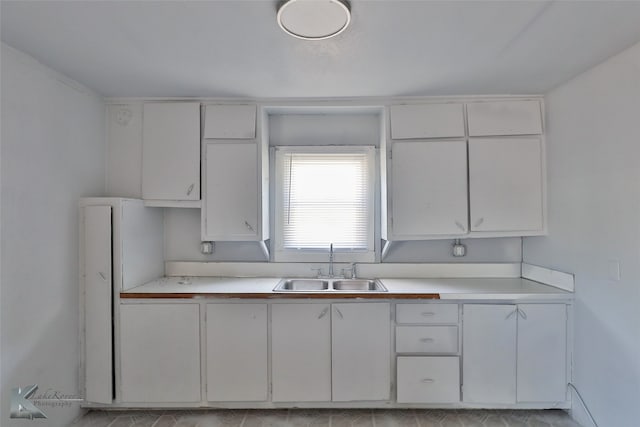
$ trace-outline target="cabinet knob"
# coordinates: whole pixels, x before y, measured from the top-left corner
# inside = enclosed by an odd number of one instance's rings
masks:
[[[455,221],[455,225],[462,231],[466,231],[466,227],[461,223],[459,221]]]
[[[527,319],[527,315],[526,314],[522,309],[518,308],[517,307],[517,311],[520,316],[521,317],[526,320]]]
[[[247,229],[251,231],[252,232],[254,232],[254,228],[247,222],[249,221],[244,221],[244,223]]]
[[[479,226],[484,222],[484,218],[482,218],[484,217],[480,218],[475,222],[474,227],[478,227]]]
[[[425,378],[420,381],[423,383],[433,383],[434,381],[433,379],[429,378]]]
[[[505,318],[505,320],[509,319],[515,314],[518,312],[518,309],[514,309],[513,311],[508,314]]]
[[[421,337],[420,342],[425,343],[433,342],[435,340],[432,338],[422,338]]]
[[[340,310],[337,308],[335,308],[336,313],[337,313],[340,318],[341,319],[345,318],[344,317]]]
[[[195,184],[193,182],[188,188],[186,192],[187,195],[190,195],[194,188]]]
[[[107,279],[106,275],[102,272],[98,272],[98,275],[105,281],[107,281]]]
[[[327,314],[329,308],[327,307],[319,314],[318,319],[324,318],[323,317]]]
[[[430,317],[435,315],[435,313],[433,312],[421,312],[422,316],[426,317]]]

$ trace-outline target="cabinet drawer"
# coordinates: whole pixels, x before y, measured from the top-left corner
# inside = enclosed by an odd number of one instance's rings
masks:
[[[391,135],[392,139],[436,138],[449,137],[461,137],[465,136],[463,113],[462,104],[424,104],[422,105],[394,105],[390,107]]]
[[[458,357],[397,357],[397,402],[402,403],[453,403],[460,401],[460,374]]]
[[[398,326],[396,329],[396,352],[401,353],[457,353],[458,349],[458,326]]]
[[[522,100],[520,101],[509,101],[475,102],[467,104],[468,123],[469,133],[470,136],[517,135],[536,134],[542,134],[542,128],[540,104],[537,100]]]
[[[458,323],[458,304],[397,304],[396,309],[396,322],[400,324],[447,324]]]

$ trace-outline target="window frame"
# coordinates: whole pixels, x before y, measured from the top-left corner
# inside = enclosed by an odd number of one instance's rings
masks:
[[[375,228],[377,213],[376,204],[376,166],[377,149],[375,146],[363,145],[340,146],[333,145],[329,146],[274,146],[274,157],[275,170],[274,179],[274,229],[271,235],[273,240],[273,262],[328,262],[329,248],[323,249],[291,249],[283,247],[283,185],[284,181],[282,164],[283,154],[296,153],[316,153],[320,154],[335,153],[362,153],[366,155],[367,163],[368,186],[367,203],[368,208],[367,223],[367,250],[357,250],[334,249],[334,262],[375,262],[376,257],[375,242]]]

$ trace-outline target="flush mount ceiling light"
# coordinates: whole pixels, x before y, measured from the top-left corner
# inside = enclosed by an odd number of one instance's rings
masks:
[[[350,22],[351,17],[349,5],[346,1],[340,0],[288,0],[281,4],[278,10],[277,19],[279,26],[287,33],[297,38],[308,40],[320,40],[329,38],[337,35],[346,29]]]

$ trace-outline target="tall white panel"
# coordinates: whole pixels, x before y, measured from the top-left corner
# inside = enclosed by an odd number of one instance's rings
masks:
[[[84,252],[84,328],[85,353],[84,357],[85,377],[85,398],[88,402],[101,403],[111,403],[113,398],[112,321],[113,288],[112,269],[112,210],[110,206],[88,206],[83,208],[84,218],[83,242]]]

